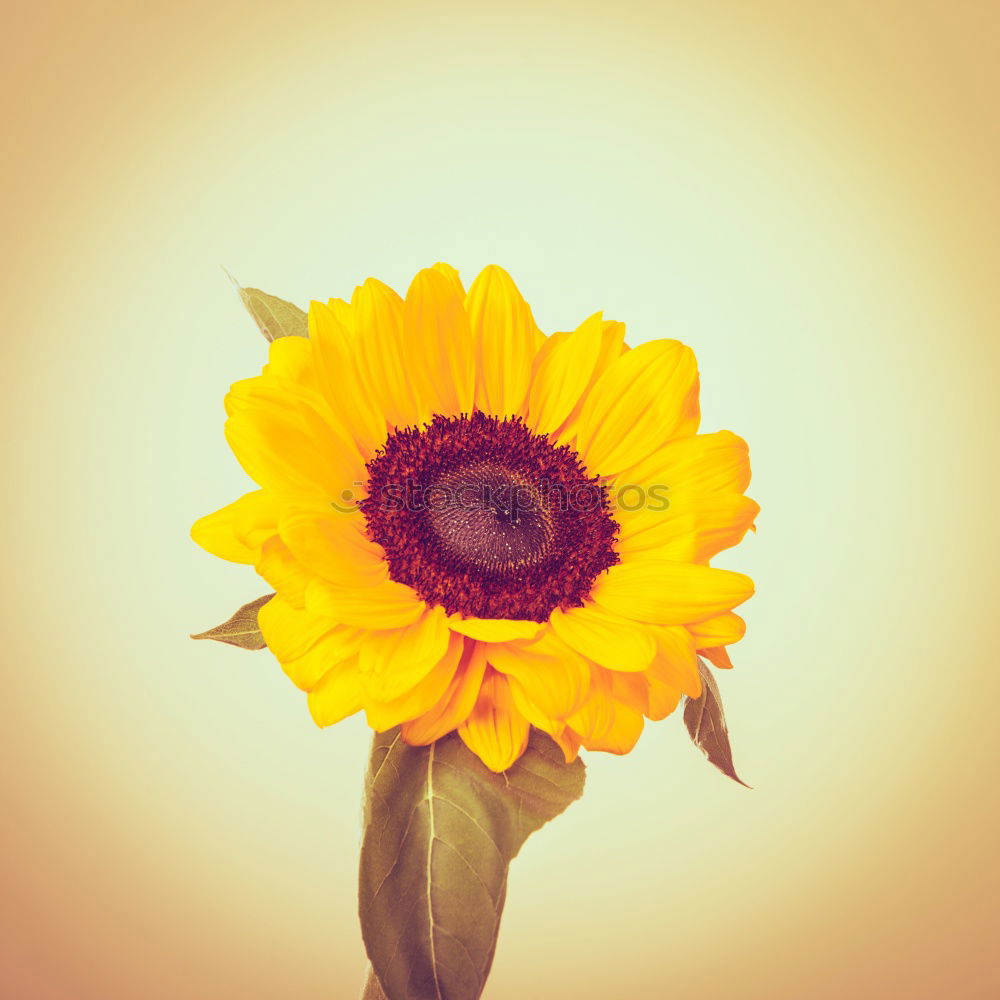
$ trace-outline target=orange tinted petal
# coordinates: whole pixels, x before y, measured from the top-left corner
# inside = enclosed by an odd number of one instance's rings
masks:
[[[465,643],[463,637],[452,634],[442,657],[421,680],[400,697],[387,701],[373,699],[368,693],[369,689],[363,675],[362,683],[365,694],[365,709],[369,726],[380,733],[398,725],[420,717],[431,710],[450,694]]]
[[[675,626],[673,627],[660,627],[653,630],[657,645],[657,655],[647,673],[671,688],[695,698],[701,695],[701,683],[694,643],[690,633],[686,628]]]
[[[502,772],[511,766],[521,755],[527,746],[529,735],[529,723],[516,709],[505,679],[502,674],[490,670],[484,678],[476,704],[469,716],[460,726],[458,732],[464,743],[493,771]]]
[[[433,707],[420,716],[402,726],[402,734],[405,741],[412,745],[426,745],[454,730],[467,719],[477,701],[486,669],[485,653],[482,644],[466,640],[459,665],[446,692]]]
[[[488,644],[486,648],[487,662],[500,671],[516,679],[527,695],[543,714],[552,719],[564,718],[576,710],[586,696],[589,687],[590,669],[586,660],[562,641],[550,630],[545,630],[536,640]]]
[[[716,667],[722,669],[732,669],[733,665],[728,652],[723,645],[718,647],[708,648],[700,651],[701,655],[710,661]]]
[[[390,702],[404,696],[425,679],[435,666],[441,662],[448,650],[451,635],[443,608],[438,607],[424,610],[420,618],[405,627],[387,630],[369,631],[363,638],[359,653],[359,664],[365,696],[372,702]]]

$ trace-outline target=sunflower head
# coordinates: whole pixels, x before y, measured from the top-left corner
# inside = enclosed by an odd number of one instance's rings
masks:
[[[684,695],[699,695],[698,652],[719,666],[730,666],[726,648],[745,632],[734,608],[753,593],[748,577],[709,566],[713,556],[742,539],[759,509],[744,493],[750,479],[747,446],[731,432],[699,434],[698,375],[692,350],[672,339],[626,347],[623,326],[596,314],[572,331],[544,336],[507,272],[488,266],[466,292],[455,270],[441,263],[416,275],[404,299],[371,278],[347,300],[311,303],[307,336],[275,339],[262,375],[234,384],[226,400],[228,442],[258,489],[195,523],[192,537],[215,556],[252,565],[277,593],[258,613],[263,637],[293,682],[306,692],[312,717],[323,727],[360,711],[379,732],[399,725],[405,741],[427,744],[453,731],[494,771],[506,770],[523,752],[532,725],[550,734],[570,761],[581,747],[624,754],[635,745],[646,719],[663,719]]]

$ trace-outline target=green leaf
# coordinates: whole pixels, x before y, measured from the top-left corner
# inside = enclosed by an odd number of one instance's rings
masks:
[[[698,699],[687,698],[683,714],[684,720],[692,740],[702,751],[713,765],[733,780],[749,788],[736,774],[720,693],[712,672],[700,657],[698,661],[703,693]]]
[[[308,337],[308,322],[306,312],[289,302],[255,288],[243,288],[230,276],[244,305],[268,343],[282,337],[291,336]]]
[[[258,611],[275,595],[271,592],[241,607],[225,622],[205,632],[191,635],[191,639],[212,639],[250,650],[260,650],[266,646],[258,624]]]
[[[493,959],[506,890],[508,867],[529,835],[567,808],[583,791],[585,768],[579,760],[567,765],[561,751],[549,737],[534,729],[526,753],[507,772],[493,774],[453,733],[428,747],[411,747],[403,742],[398,729],[375,736],[366,783],[365,817],[360,870],[360,916],[363,937],[374,971],[388,1000],[479,1000]]]

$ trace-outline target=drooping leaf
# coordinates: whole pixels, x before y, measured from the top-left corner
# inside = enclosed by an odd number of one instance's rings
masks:
[[[292,336],[308,337],[308,325],[307,314],[294,304],[255,288],[244,288],[234,281],[241,300],[267,341],[270,342],[281,337]]]
[[[582,795],[586,771],[579,759],[568,765],[552,739],[534,729],[525,754],[504,774],[491,773],[454,733],[427,747],[408,747],[397,729],[375,736],[366,783],[365,818],[360,870],[360,914],[363,938],[377,978],[388,1000],[479,1000],[493,959],[506,890],[508,867],[528,836]],[[371,997],[380,996],[370,982]]]
[[[712,672],[699,656],[698,662],[703,694],[697,699],[687,698],[683,714],[684,720],[692,740],[702,751],[713,765],[733,780],[749,788],[736,773],[720,693]]]
[[[271,592],[241,607],[225,622],[202,633],[191,635],[192,639],[212,639],[250,650],[259,650],[266,647],[258,623],[258,611],[275,595]]]

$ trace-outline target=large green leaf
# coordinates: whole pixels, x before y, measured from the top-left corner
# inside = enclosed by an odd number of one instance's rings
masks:
[[[373,969],[369,967],[368,974],[361,1000],[386,1000],[386,996],[375,974]]]
[[[425,748],[407,746],[396,729],[375,736],[366,783],[365,818],[360,870],[360,913],[363,938],[375,972],[388,1000],[477,1000],[481,994],[493,959],[506,890],[508,867],[528,836],[582,795],[586,769],[579,760],[567,765],[559,748],[549,737],[533,729],[529,747],[513,767],[501,774],[491,773],[454,733]],[[378,997],[377,984],[369,983],[367,997]]]
[[[734,766],[731,747],[720,693],[712,672],[700,657],[698,663],[702,684],[702,693],[698,699],[687,698],[683,714],[684,720],[692,740],[702,751],[710,762],[724,774],[746,787],[750,787],[738,776]]]
[[[258,612],[275,594],[269,593],[241,607],[225,622],[202,633],[191,635],[193,639],[210,639],[223,642],[250,650],[259,650],[265,648],[265,643],[258,624]]]

